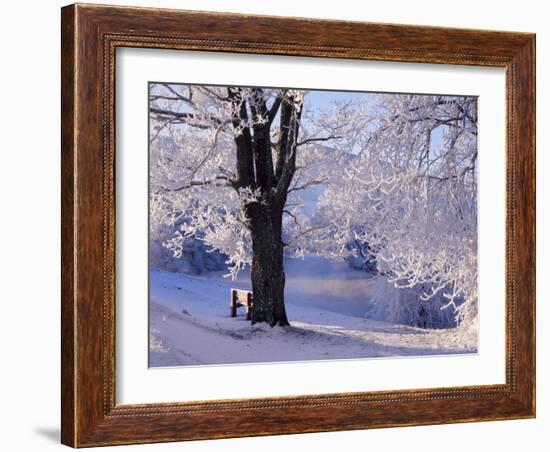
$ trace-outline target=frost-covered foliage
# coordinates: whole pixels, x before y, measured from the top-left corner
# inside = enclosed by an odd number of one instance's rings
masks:
[[[415,288],[407,288],[401,289],[397,288],[382,275],[371,278],[367,312],[365,316],[372,319],[379,320],[425,328],[437,329],[442,328],[451,328],[456,326],[455,313],[450,309],[441,309],[449,301],[440,293],[434,296],[427,302],[422,299],[422,293],[426,290],[420,285]]]
[[[163,224],[174,229],[174,235],[163,244],[179,258],[188,237],[199,237],[205,244],[226,256],[230,276],[235,277],[244,266],[250,264],[252,259],[250,227],[245,208],[250,203],[263,203],[265,194],[257,187],[241,185],[239,174],[239,163],[236,153],[236,140],[259,124],[274,120],[270,112],[276,113],[283,102],[301,106],[307,92],[296,90],[239,88],[238,102],[227,94],[231,88],[161,84],[153,84],[150,90],[151,131],[150,138],[150,218],[152,226]],[[328,122],[313,122],[304,115],[301,124],[300,140],[296,145],[295,168],[286,195],[284,227],[283,236],[290,254],[297,251],[293,244],[293,236],[306,233],[308,218],[312,212],[307,212],[303,196],[316,187],[327,183],[335,157],[329,148],[320,147],[319,143],[340,140],[338,133],[346,119],[343,115]],[[260,103],[259,95],[267,109],[262,115],[249,110]],[[273,143],[280,143],[280,129],[273,127],[270,138]],[[246,116],[239,121],[235,121],[235,115]],[[246,115],[239,113],[244,107]]]
[[[345,258],[351,268],[371,273],[377,272],[377,265],[376,256],[371,247],[367,242],[362,242],[356,239],[348,243],[349,255]]]
[[[319,203],[320,217],[331,225],[323,231],[324,250],[336,255],[346,253],[346,246],[351,239],[368,243],[377,261],[378,269],[396,287],[415,291],[426,304],[440,296],[446,300],[441,309],[452,308],[458,323],[474,321],[477,311],[477,194],[476,171],[477,149],[477,123],[476,100],[472,98],[429,96],[400,96],[380,95],[375,114],[371,116],[373,126],[359,133],[357,140],[360,151],[346,166],[339,182],[328,187]]]
[[[200,239],[193,237],[188,237],[182,242],[179,256],[175,257],[173,251],[166,246],[174,236],[174,229],[166,225],[159,224],[154,226],[154,230],[151,229],[149,245],[149,264],[154,267],[163,269],[174,272],[178,272],[193,275],[199,275],[214,271],[222,271],[226,270],[226,263],[227,257],[216,250],[209,247]]]
[[[271,194],[243,182],[236,144],[245,134],[252,134],[252,141],[262,139],[256,126],[270,124],[281,113],[280,106],[289,103],[300,113],[299,132],[294,150],[295,168],[284,198],[282,236],[287,256],[299,257],[310,253],[336,259],[346,259],[355,269],[370,270],[374,268],[395,287],[405,289],[397,302],[373,308],[373,314],[385,312],[406,323],[420,324],[413,318],[426,307],[429,326],[448,326],[450,316],[458,323],[473,323],[477,314],[477,102],[475,98],[419,95],[368,95],[320,109],[309,103],[306,90],[238,88],[238,96],[232,95],[237,88],[153,83],[150,88],[150,215],[153,232],[161,224],[173,233],[161,241],[176,257],[183,255],[190,236],[227,258],[226,265],[232,278],[252,261],[252,242],[247,205],[264,203]],[[280,128],[272,127],[269,138],[273,145],[273,171],[279,175],[277,155],[282,138]]]

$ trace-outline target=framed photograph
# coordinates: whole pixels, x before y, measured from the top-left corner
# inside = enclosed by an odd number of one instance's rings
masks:
[[[535,38],[534,34],[75,4],[62,8],[62,443],[78,447],[523,418],[535,417]]]

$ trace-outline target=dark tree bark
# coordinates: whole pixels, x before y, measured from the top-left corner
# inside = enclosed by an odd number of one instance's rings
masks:
[[[250,208],[250,227],[252,239],[252,247],[253,255],[251,271],[251,277],[254,301],[252,315],[252,323],[266,322],[272,326],[285,326],[289,325],[286,313],[284,297],[285,277],[283,258],[283,245],[281,239],[281,233],[282,215],[276,214],[270,211],[270,207],[256,204]]]
[[[283,255],[282,228],[283,213],[289,187],[295,172],[297,139],[301,112],[301,103],[297,103],[293,97],[284,91],[268,109],[263,91],[259,89],[254,90],[251,104],[247,107],[238,88],[228,88],[228,96],[234,103],[236,115],[233,122],[237,128],[246,119],[250,110],[254,124],[251,131],[248,127],[234,139],[237,149],[238,187],[248,186],[254,189],[260,189],[260,199],[248,205],[246,209],[252,241],[252,259],[251,278],[254,299],[252,317],[252,323],[266,322],[272,326],[285,326],[289,325],[286,313],[284,296],[285,278]],[[277,143],[271,143],[271,127],[280,108],[279,131],[279,139]],[[273,148],[276,152],[276,162],[274,162]]]

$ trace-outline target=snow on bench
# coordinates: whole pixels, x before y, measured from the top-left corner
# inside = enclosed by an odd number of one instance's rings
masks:
[[[237,317],[237,308],[243,306],[246,308],[246,319],[251,320],[252,313],[253,299],[253,295],[251,291],[231,288],[231,292],[230,301],[230,305],[231,317]]]

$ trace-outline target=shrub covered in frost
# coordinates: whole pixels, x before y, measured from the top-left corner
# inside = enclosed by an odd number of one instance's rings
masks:
[[[199,275],[211,271],[217,271],[226,270],[226,263],[228,257],[209,247],[200,240],[193,237],[186,237],[182,246],[181,257],[175,257],[173,251],[164,246],[165,241],[171,238],[173,234],[172,229],[163,225],[157,225],[154,232],[151,235],[149,246],[149,265],[170,271],[188,274]]]
[[[452,328],[457,326],[456,315],[453,309],[442,309],[449,302],[441,293],[426,301],[421,298],[426,289],[420,286],[413,289],[398,289],[383,276],[379,276],[371,279],[369,307],[366,313],[366,317],[378,320],[409,325],[424,328]]]

